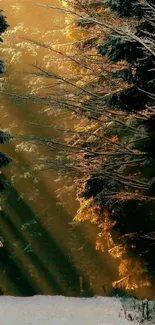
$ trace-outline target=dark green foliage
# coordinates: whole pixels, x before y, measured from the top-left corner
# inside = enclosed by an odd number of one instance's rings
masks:
[[[145,145],[144,149],[146,153],[146,156],[149,158],[151,158],[155,160],[155,137],[149,137],[147,143]]]
[[[138,43],[134,41],[130,42],[131,41],[127,41],[122,38],[118,37],[118,35],[109,35],[109,36],[106,43],[97,47],[98,50],[101,55],[107,55],[109,60],[109,61],[114,62],[114,63],[122,60],[126,60],[127,61],[131,64],[135,64],[137,62],[138,58],[144,58],[144,53],[142,49],[140,48]]]
[[[115,11],[116,12],[118,16],[123,17],[128,17],[135,16],[139,18],[137,19],[141,19],[143,15],[143,8],[137,2],[137,0],[108,0],[107,2],[107,6],[111,8],[111,10]]]
[[[151,135],[149,136],[143,140],[139,141],[139,142],[136,147],[138,149],[142,151],[143,152],[145,152],[146,158],[151,162],[150,167],[151,169],[152,167],[154,171],[154,164],[152,164],[152,160],[155,160],[155,136],[151,136]]]
[[[133,87],[124,89],[120,92],[109,95],[104,97],[105,102],[111,107],[114,107],[119,108],[123,110],[126,110],[130,112],[135,111],[142,111],[140,110],[145,109],[146,103],[148,104],[148,95],[144,92],[136,88],[138,87],[134,86]],[[150,101],[151,103],[151,98]]]
[[[155,203],[150,204],[150,202],[145,202],[134,199],[129,199],[121,202],[113,201],[113,202],[110,209],[112,218],[117,221],[116,225],[114,227],[118,230],[123,234],[135,232],[151,232],[152,230],[152,226],[155,222],[154,213],[153,215],[153,210],[151,210],[155,208]],[[151,206],[152,209],[150,209]]]
[[[0,61],[0,73],[4,73],[5,69],[5,64],[1,59]]]
[[[105,179],[101,176],[101,178],[98,174],[98,176],[93,176],[89,179],[88,180],[86,183],[84,191],[83,191],[81,196],[86,198],[87,199],[91,197],[91,196],[95,196],[103,190],[106,183]]]
[[[142,91],[148,92],[148,93],[152,94],[154,93],[155,79],[154,63],[153,58],[154,57],[151,56],[147,57],[143,60],[139,62],[135,75],[133,79],[133,82],[136,86],[138,88]],[[147,96],[148,103],[150,101],[154,102],[154,98],[150,98],[152,97],[148,95]]]
[[[3,132],[5,131],[0,130],[0,143],[3,144],[11,139],[11,135],[7,132]]]
[[[4,190],[5,188],[5,184],[1,178],[0,179],[0,192]]]
[[[116,33],[115,34],[111,33],[107,38],[106,43],[98,46],[98,50],[101,55],[106,55],[110,62],[115,63],[126,60],[125,61],[129,64],[129,68],[118,71],[114,71],[111,77],[123,79],[126,83],[133,83],[133,86],[128,87],[119,92],[106,96],[105,99],[106,103],[111,107],[114,107],[129,111],[130,112],[135,111],[139,111],[143,110],[148,106],[154,106],[154,97],[150,95],[154,93],[155,85],[155,78],[154,59],[153,55],[148,52],[138,41],[131,39],[127,40]],[[150,40],[155,41],[154,24],[145,21],[140,23],[136,27],[135,36],[141,37],[142,39],[148,35]],[[110,1],[115,5],[122,6],[124,2],[116,1]],[[131,1],[124,1],[129,5],[131,5]],[[132,70],[134,70],[134,75],[132,71]]]
[[[7,166],[12,160],[12,158],[8,155],[6,153],[0,152],[0,168],[3,166]]]
[[[128,68],[120,70],[115,70],[111,72],[111,77],[114,78],[119,78],[124,80],[128,82],[128,83],[132,83],[133,81],[133,76],[131,68]]]
[[[0,10],[0,34],[4,33],[7,29],[9,26],[6,20],[6,18],[3,14],[2,12],[4,11],[1,9]]]
[[[9,217],[5,211],[4,210],[0,210],[0,218],[8,219]]]
[[[9,186],[9,182],[1,175],[0,180],[0,192],[7,188]]]
[[[0,9],[0,42],[3,42],[3,40],[1,36],[1,34],[5,32],[9,26],[6,20],[6,18],[3,14],[2,12],[4,11]],[[3,61],[4,60],[0,60],[0,74],[4,72],[5,70],[5,65]]]
[[[142,22],[137,25],[136,32],[135,34],[140,37],[143,37],[149,34],[149,38],[153,39],[151,40],[155,39],[154,30],[154,24],[151,23],[151,20],[150,22],[146,20]],[[150,18],[151,18],[151,15],[149,11],[148,13]]]
[[[144,125],[147,131],[150,135],[155,136],[155,114],[152,114],[144,123]]]
[[[81,197],[85,197],[87,199],[91,198],[92,196],[96,197],[99,193],[103,191],[105,193],[117,191],[119,191],[120,187],[119,183],[118,182],[108,178],[109,177],[104,177],[101,175],[92,175],[91,178],[88,179],[85,185],[85,188],[81,195]]]
[[[155,159],[155,150],[154,152],[155,144],[155,137],[148,136],[144,139],[143,139],[136,144],[135,147],[137,149],[143,152],[145,152],[146,157],[147,161],[148,164],[148,161],[153,161],[151,160]],[[153,166],[151,162],[150,168],[154,167]]]
[[[139,111],[143,110],[148,106],[154,106],[154,97],[150,95],[154,93],[155,85],[155,75],[153,59],[152,57],[148,57],[138,63],[137,64],[137,68],[134,76],[132,76],[131,69],[127,69],[118,71],[113,73],[114,77],[121,78],[129,83],[133,82],[134,86],[126,88],[121,91],[108,96],[105,96],[105,100],[107,104],[111,107],[121,108],[122,110],[126,110],[131,112],[134,111]]]
[[[155,196],[155,177],[154,177],[151,182],[148,192],[149,195],[151,196]]]
[[[147,158],[149,158],[150,168],[152,168],[154,171],[155,165],[154,167],[155,161],[155,116],[153,113],[151,116],[146,119],[148,120],[143,121],[143,124],[148,134],[148,136],[144,139],[139,142],[137,146],[137,148],[141,150],[146,153]]]

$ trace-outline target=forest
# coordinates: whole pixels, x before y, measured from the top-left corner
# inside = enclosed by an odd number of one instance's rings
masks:
[[[73,223],[93,224],[96,230],[95,248],[102,254],[106,248],[113,259],[117,259],[119,279],[113,281],[113,294],[125,291],[134,294],[136,289],[151,287],[155,293],[155,152],[155,6],[153,0],[102,0],[98,1],[88,0],[68,0],[61,6],[46,5],[47,9],[62,11],[71,22],[69,26],[69,32],[76,30],[78,34],[78,40],[67,46],[64,51],[57,50],[44,42],[29,39],[30,43],[60,55],[63,61],[67,61],[72,65],[74,73],[70,76],[56,73],[38,64],[32,66],[32,74],[37,77],[42,77],[47,84],[51,83],[52,87],[33,94],[11,94],[15,103],[18,99],[23,103],[36,104],[40,103],[46,107],[53,107],[57,114],[71,116],[74,122],[71,127],[64,125],[63,130],[56,125],[56,137],[29,134],[19,136],[23,141],[44,147],[51,156],[40,159],[36,164],[35,168],[41,172],[47,170],[56,170],[62,175],[68,175],[70,188],[70,177],[76,185],[76,192],[79,208],[73,219]],[[0,130],[0,143],[16,141],[17,135]],[[0,34],[4,33],[9,26],[2,12],[0,18]],[[11,160],[10,156],[1,151],[0,156],[0,166],[6,166]],[[0,187],[1,191],[7,187],[8,183],[2,173],[0,179]],[[0,59],[0,72],[4,73],[4,63]],[[0,214],[6,214],[3,209]]]

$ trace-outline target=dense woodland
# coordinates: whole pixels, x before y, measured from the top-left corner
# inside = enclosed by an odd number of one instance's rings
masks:
[[[119,266],[120,279],[113,283],[114,287],[122,287],[128,290],[133,290],[139,287],[146,287],[154,284],[155,222],[154,212],[155,208],[154,186],[155,178],[154,168],[155,164],[154,158],[155,132],[154,90],[155,78],[154,66],[155,46],[154,32],[155,16],[155,9],[153,1],[121,1],[117,0],[95,2],[86,0],[82,1],[77,0],[70,4],[73,9],[68,11],[74,16],[74,27],[86,32],[80,42],[76,43],[72,49],[72,56],[68,53],[63,54],[77,67],[75,71],[82,71],[84,78],[68,80],[56,75],[55,78],[61,80],[63,90],[59,96],[59,100],[49,93],[49,97],[40,97],[39,99],[63,109],[67,109],[79,118],[79,123],[73,132],[73,137],[66,144],[67,157],[64,159],[64,153],[55,161],[44,162],[42,168],[54,168],[73,172],[78,183],[77,197],[81,205],[74,221],[82,222],[89,221],[98,226],[99,231],[96,241],[96,248],[103,250],[105,241],[111,255],[120,261]],[[54,78],[51,72],[35,68],[46,77]],[[52,141],[45,144],[48,147],[52,147],[56,144]],[[60,153],[65,152],[60,143],[58,148]]]
[[[80,161],[73,165],[84,175],[78,190],[78,197],[80,204],[80,209],[75,219],[80,221],[89,220],[99,226],[99,232],[96,245],[98,249],[104,249],[104,240],[106,239],[109,250],[113,257],[120,259],[119,271],[120,279],[112,284],[116,287],[122,287],[132,290],[140,286],[148,286],[154,282],[154,256],[155,224],[154,211],[155,207],[154,198],[154,130],[154,89],[155,77],[154,66],[155,44],[154,34],[155,8],[152,1],[145,2],[129,1],[118,1],[102,1],[102,8],[98,3],[98,11],[92,2],[86,1],[81,3],[83,7],[79,8],[79,1],[77,1],[78,9],[83,12],[84,16],[79,23],[82,24],[84,20],[92,23],[99,34],[98,38],[90,40],[90,45],[97,50],[101,57],[96,59],[101,61],[103,56],[103,63],[100,67],[96,89],[84,99],[80,108],[84,110],[88,116],[90,136],[80,136],[79,145],[86,149],[76,157]],[[88,44],[83,44],[85,49]]]
[[[44,145],[53,154],[53,149],[57,149],[55,160],[53,158],[40,161],[38,165],[41,170],[50,169],[56,169],[63,173],[70,173],[77,184],[77,197],[80,207],[75,218],[75,222],[92,222],[98,230],[96,241],[96,249],[103,251],[106,244],[110,253],[119,263],[118,269],[120,278],[113,282],[114,288],[123,288],[127,290],[134,290],[140,287],[155,286],[155,263],[154,259],[155,249],[155,155],[154,151],[155,143],[155,97],[154,93],[155,81],[155,7],[153,1],[109,0],[94,1],[90,0],[75,0],[68,3],[68,7],[63,8],[65,14],[73,18],[72,28],[78,31],[81,38],[64,52],[58,54],[73,65],[73,76],[69,78],[55,74],[39,66],[35,66],[34,75],[54,80],[59,84],[58,94],[54,93],[56,88],[47,93],[26,96],[22,95],[20,99],[29,102],[39,102],[58,110],[59,115],[62,110],[70,113],[77,122],[73,129],[63,129],[64,141],[62,139],[61,130],[56,129],[60,136],[60,141],[54,139],[31,136],[24,137],[25,140]],[[0,153],[0,160],[1,166],[6,165],[11,159],[3,153]],[[2,13],[0,19],[1,26],[0,33],[4,32],[8,26]],[[0,136],[0,142],[3,143],[9,139],[9,135],[1,131]],[[35,42],[36,44],[49,49],[49,45]],[[1,60],[1,73],[5,69]],[[15,95],[15,99],[20,97]]]
[[[74,24],[73,28],[78,29],[81,34],[81,40],[75,43],[73,47],[61,55],[72,63],[74,68],[74,77],[68,79],[36,66],[36,75],[54,79],[62,85],[57,98],[53,92],[44,95],[32,96],[31,101],[40,101],[48,105],[53,105],[55,109],[67,110],[77,117],[78,121],[74,130],[66,130],[66,143],[57,142],[53,139],[39,139],[50,150],[56,147],[59,154],[55,161],[53,159],[42,161],[41,169],[53,168],[72,173],[77,181],[77,197],[81,205],[74,221],[83,222],[89,221],[98,226],[99,232],[96,241],[96,249],[104,250],[105,241],[111,255],[119,261],[119,270],[120,280],[114,281],[113,286],[117,288],[122,287],[128,290],[149,286],[154,283],[155,224],[154,211],[155,207],[154,198],[155,175],[154,170],[155,162],[154,147],[155,143],[154,124],[154,92],[155,74],[154,69],[155,41],[154,37],[155,9],[153,1],[123,1],[116,0],[95,2],[86,0],[81,1],[77,0],[68,4],[69,9],[63,8],[67,15],[73,14]],[[36,43],[41,46],[49,48],[46,44]]]
[[[65,52],[59,52],[62,58],[72,63],[74,73],[71,79],[53,73],[39,66],[35,66],[34,75],[54,80],[59,83],[58,96],[55,92],[56,87],[49,93],[39,94],[29,97],[22,96],[22,100],[43,103],[48,106],[53,106],[55,111],[67,110],[77,119],[77,123],[73,130],[64,129],[66,136],[63,142],[52,139],[29,137],[29,141],[40,143],[53,153],[55,147],[57,151],[56,159],[46,159],[40,162],[40,170],[52,168],[74,175],[74,179],[77,183],[77,197],[80,207],[75,218],[75,222],[85,222],[89,221],[98,227],[98,235],[96,239],[96,249],[103,251],[105,243],[111,255],[119,261],[119,280],[113,282],[113,286],[117,288],[123,287],[127,290],[134,290],[140,287],[146,287],[154,284],[155,223],[154,212],[155,207],[154,198],[155,175],[154,170],[155,162],[154,147],[155,143],[154,124],[155,117],[154,110],[154,91],[155,75],[154,70],[155,42],[154,36],[155,10],[153,1],[106,1],[95,2],[86,0],[81,1],[76,0],[63,9],[66,15],[73,15],[73,22],[72,28],[78,30],[81,39]],[[50,46],[36,41],[35,44],[54,51]]]

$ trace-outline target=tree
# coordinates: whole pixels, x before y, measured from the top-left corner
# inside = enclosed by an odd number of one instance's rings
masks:
[[[1,36],[7,29],[9,26],[6,20],[6,18],[3,14],[3,10],[1,8],[0,10],[0,42],[3,42],[3,40]],[[3,61],[4,60],[0,60],[0,73],[3,73],[5,70],[5,65]]]
[[[6,20],[6,18],[3,14],[3,12],[4,11],[0,10],[0,42],[3,42],[2,36],[1,35],[6,31],[9,26]],[[7,166],[11,160],[12,160],[10,156],[3,152],[0,152],[0,168],[4,167],[2,166]],[[8,132],[0,130],[0,144],[3,144],[11,139],[11,135]],[[1,171],[0,176],[0,191],[1,191],[7,187],[8,183],[3,176]],[[3,60],[0,60],[0,73],[3,73],[5,70],[5,65]]]
[[[137,5],[133,2],[129,1],[108,1],[107,5],[121,17],[133,17],[130,24],[126,25],[124,22],[120,27],[115,28],[111,25],[111,32],[107,37],[107,41],[97,47],[100,54],[107,57],[111,65],[117,64],[117,69],[111,73],[113,78],[121,79],[126,83],[115,91],[103,97],[103,101],[108,105],[110,110],[118,112],[120,109],[124,112],[122,120],[126,125],[123,132],[120,127],[114,135],[114,122],[112,128],[113,134],[118,145],[118,151],[114,155],[103,160],[100,170],[92,175],[88,175],[84,186],[80,192],[80,197],[88,200],[88,205],[84,204],[84,209],[80,209],[79,214],[76,219],[80,220],[81,217],[88,209],[96,206],[98,209],[97,213],[91,213],[87,211],[88,218],[99,225],[101,229],[100,237],[107,237],[111,254],[116,257],[121,257],[122,261],[120,265],[120,274],[124,277],[119,281],[115,282],[115,285],[123,285],[127,288],[135,288],[142,285],[148,285],[148,269],[153,276],[155,275],[151,273],[154,267],[154,236],[155,224],[154,211],[155,207],[154,198],[154,85],[154,43],[155,45],[154,32],[155,9],[151,1]],[[100,239],[99,244],[102,248],[102,242]],[[126,258],[131,255],[132,259]],[[121,151],[124,146],[123,155]],[[126,131],[129,125],[130,130]],[[143,276],[141,280],[140,272]],[[143,275],[146,274],[145,280]],[[121,159],[117,156],[120,155]]]
[[[87,13],[87,17],[80,17],[80,24],[85,21],[85,26],[97,25],[108,28],[112,31],[108,35],[104,33],[104,44],[97,45],[98,53],[107,57],[110,65],[107,76],[111,75],[111,81],[118,80],[118,85],[115,89],[110,86],[109,93],[105,95],[108,90],[107,83],[101,95],[92,90],[91,83],[87,83],[85,89],[86,96],[84,96],[80,106],[75,106],[76,113],[83,115],[93,122],[87,131],[83,130],[75,136],[74,148],[79,149],[73,162],[69,154],[68,166],[72,165],[73,170],[84,176],[80,183],[78,196],[81,206],[75,220],[79,221],[90,220],[101,228],[97,242],[97,247],[103,249],[103,243],[102,238],[107,238],[110,253],[115,257],[121,257],[120,274],[124,277],[114,285],[124,285],[127,289],[149,284],[148,270],[152,272],[154,265],[153,259],[154,253],[154,232],[155,228],[154,211],[155,206],[154,201],[154,114],[154,27],[155,11],[151,1],[137,5],[133,2],[125,1],[125,5],[120,1],[110,1],[105,3],[120,16],[133,18],[128,23],[120,19],[120,26],[109,25],[96,16],[91,15],[88,6],[82,3],[81,8]],[[90,61],[87,54],[86,62]],[[77,1],[79,7],[81,2]],[[115,71],[111,71],[115,66]]]
[[[76,66],[78,72],[82,70],[80,77],[75,75],[69,78],[58,75],[39,66],[35,66],[34,75],[45,77],[59,84],[59,88],[54,87],[50,94],[27,96],[22,96],[23,101],[42,102],[56,110],[67,110],[75,117],[79,117],[77,125],[73,130],[64,129],[64,142],[60,135],[62,130],[57,128],[57,138],[44,138],[33,136],[23,138],[29,141],[43,144],[52,153],[51,158],[42,160],[39,167],[42,170],[52,168],[74,173],[78,184],[78,199],[80,203],[80,208],[76,217],[77,222],[89,220],[100,228],[96,244],[98,249],[104,249],[104,240],[106,239],[110,254],[120,259],[119,271],[122,278],[114,285],[122,285],[129,289],[149,284],[148,272],[154,268],[153,256],[154,252],[154,210],[155,206],[154,199],[154,108],[154,31],[155,11],[152,1],[136,4],[136,1],[104,1],[96,6],[93,1],[83,1],[75,0],[73,9],[57,8],[73,14],[76,18],[76,25],[87,28],[89,36],[76,43],[73,51],[74,55],[55,50],[48,45],[37,42],[35,43],[56,53]],[[57,149],[57,156],[53,159],[53,149]]]

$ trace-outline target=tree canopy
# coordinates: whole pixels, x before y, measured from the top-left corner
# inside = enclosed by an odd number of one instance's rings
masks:
[[[155,209],[155,155],[154,151],[155,141],[155,133],[154,129],[155,121],[154,97],[155,71],[154,67],[155,47],[155,8],[152,1],[110,0],[97,2],[86,0],[75,0],[68,3],[68,8],[57,8],[75,16],[74,24],[80,31],[84,30],[88,37],[82,36],[80,41],[76,42],[72,48],[72,54],[69,50],[64,53],[59,51],[59,55],[72,64],[76,72],[71,78],[62,76],[36,65],[34,75],[50,79],[60,88],[53,87],[50,93],[21,97],[25,101],[38,102],[47,105],[51,109],[60,111],[67,110],[78,121],[73,130],[64,129],[64,142],[60,136],[61,130],[57,129],[58,134],[56,138],[43,138],[34,136],[24,137],[30,141],[43,144],[51,154],[51,158],[40,161],[40,169],[43,170],[51,168],[73,173],[78,185],[77,197],[81,206],[74,220],[81,222],[89,221],[98,226],[99,231],[96,243],[97,249],[104,250],[105,241],[112,256],[120,260],[119,269],[120,279],[114,282],[114,286],[122,286],[128,289],[135,289],[139,287],[148,286],[154,281],[155,225],[154,213]],[[53,48],[46,44],[36,42],[34,43],[56,53]],[[57,157],[53,159],[53,149],[56,149]]]

